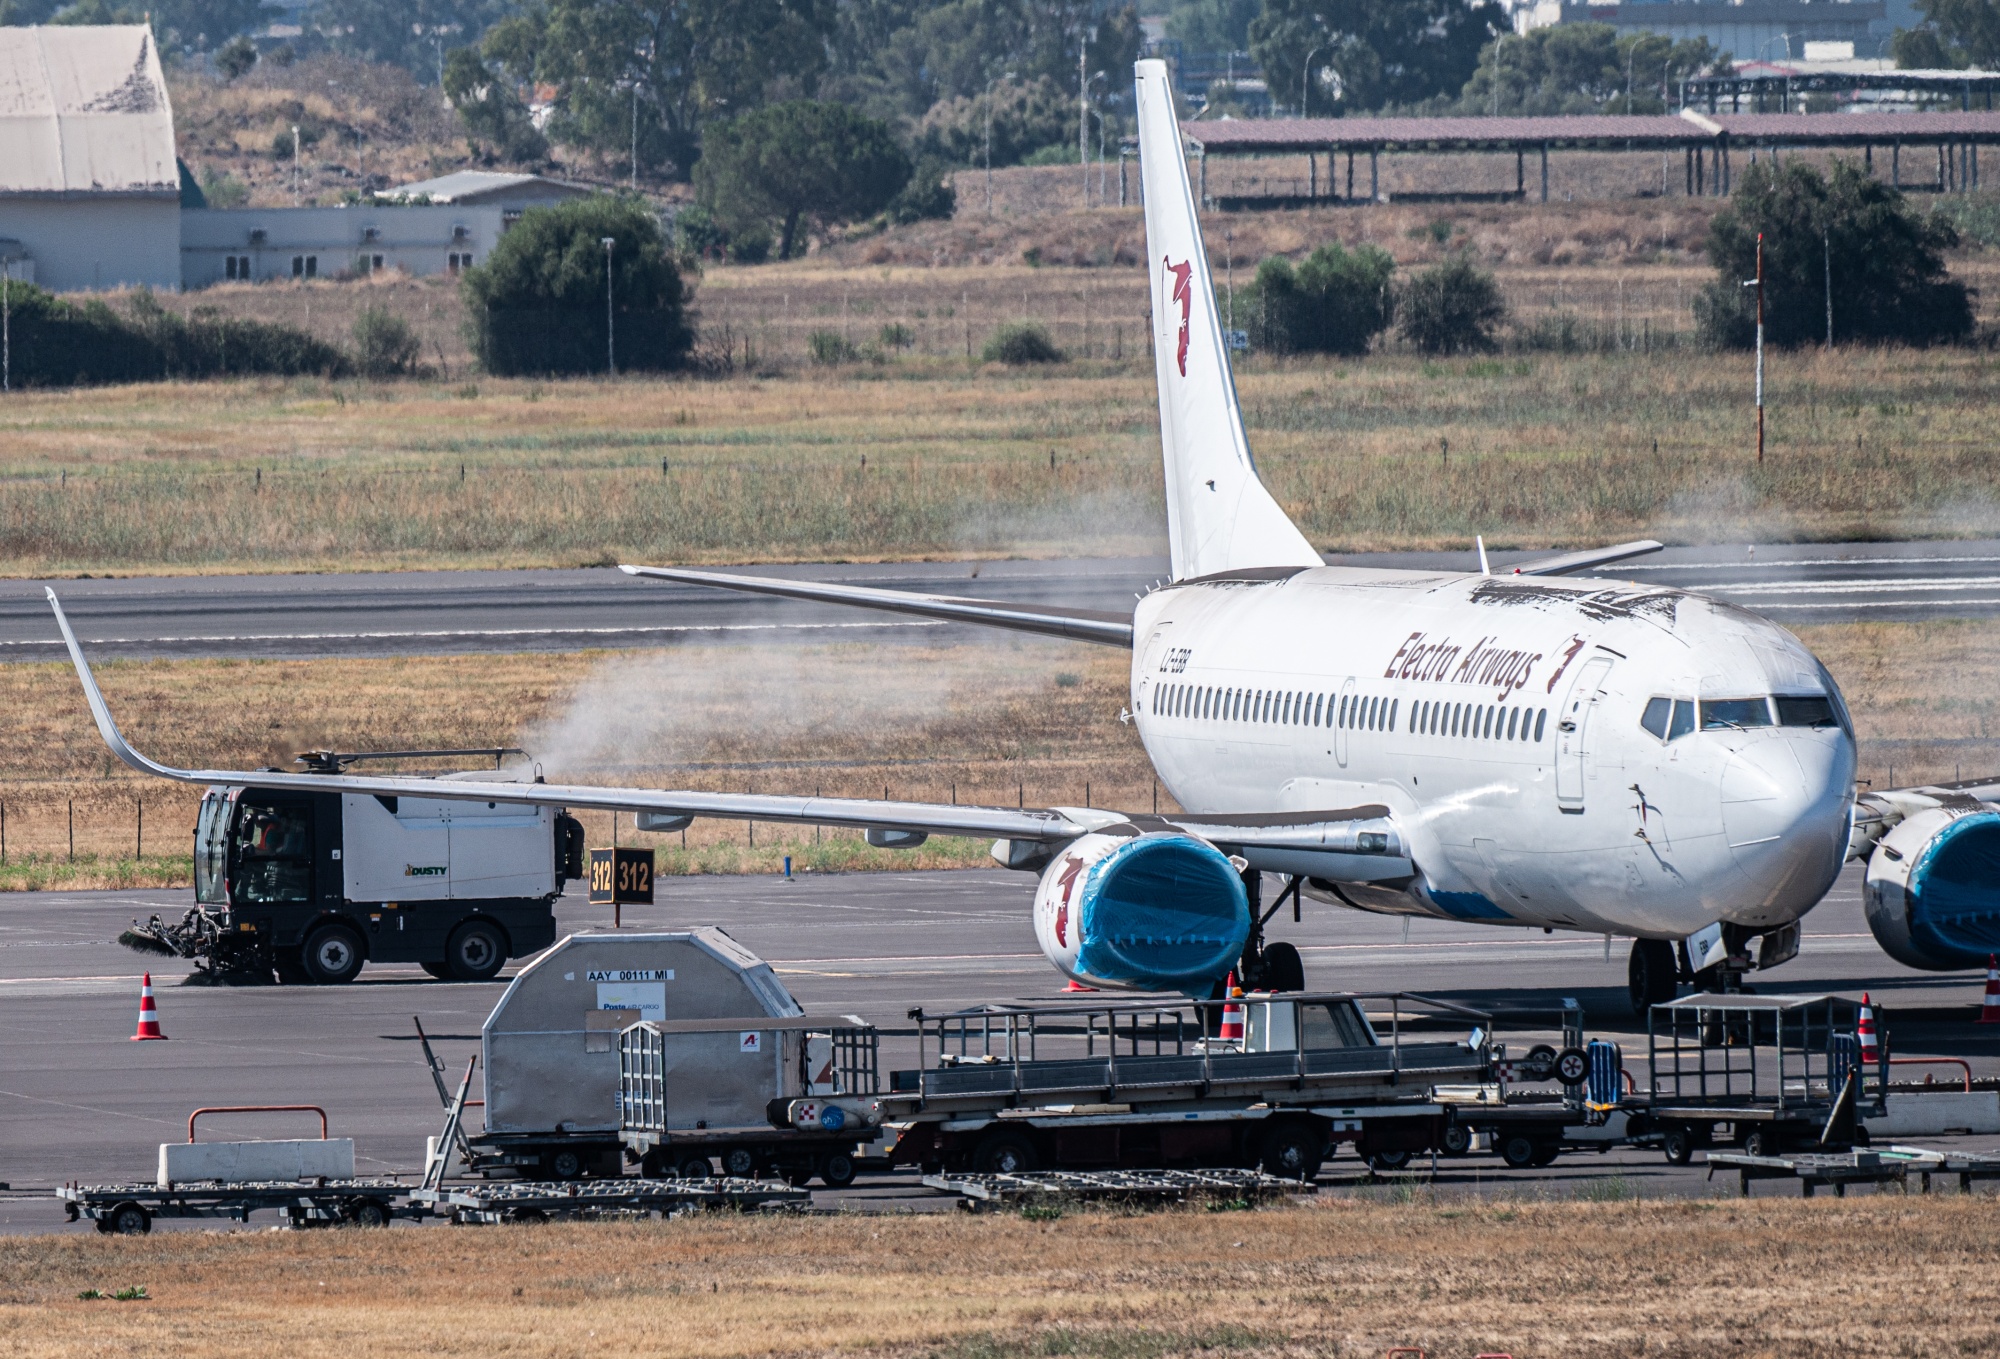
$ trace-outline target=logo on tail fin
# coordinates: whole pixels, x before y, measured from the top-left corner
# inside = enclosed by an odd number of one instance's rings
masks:
[[[1191,260],[1177,265],[1172,264],[1169,258],[1163,256],[1163,262],[1175,280],[1171,299],[1180,305],[1180,321],[1176,356],[1180,375],[1185,377],[1188,350],[1191,300],[1190,280],[1192,267]]]

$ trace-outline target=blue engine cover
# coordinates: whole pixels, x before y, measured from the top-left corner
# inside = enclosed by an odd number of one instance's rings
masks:
[[[1155,834],[1132,839],[1089,867],[1081,891],[1079,970],[1108,982],[1148,990],[1181,990],[1204,996],[1238,964],[1249,932],[1248,898],[1241,881],[1227,857],[1213,847],[1188,836]]]
[[[1983,967],[1989,955],[2000,951],[2000,814],[1985,813],[1956,819],[1938,832],[1922,850],[1910,872],[1908,888],[1910,939],[1940,964],[1952,967]]]

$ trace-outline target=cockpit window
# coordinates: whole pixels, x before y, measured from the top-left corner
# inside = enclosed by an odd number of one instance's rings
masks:
[[[1753,698],[1702,700],[1700,706],[1701,729],[1705,731],[1767,727],[1772,725],[1770,705],[1764,697]]]
[[[1663,697],[1653,697],[1648,702],[1641,717],[1641,727],[1658,739],[1665,740],[1671,713],[1672,703],[1670,699]]]
[[[1831,728],[1839,725],[1832,703],[1825,695],[1808,696],[1779,696],[1774,699],[1780,725],[1791,727]]]
[[[1691,700],[1677,700],[1673,704],[1673,710],[1667,737],[1670,742],[1688,734],[1694,730],[1695,722],[1695,705]]]

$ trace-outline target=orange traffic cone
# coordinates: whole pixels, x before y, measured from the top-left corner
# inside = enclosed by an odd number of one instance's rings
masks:
[[[1222,1041],[1242,1042],[1245,1036],[1246,1006],[1242,1003],[1243,991],[1237,983],[1235,972],[1231,971],[1228,977],[1225,990],[1225,997],[1218,1037]]]
[[[143,978],[137,1031],[129,1041],[166,1040],[168,1036],[162,1032],[153,994],[149,971]]]
[[[1064,988],[1064,992],[1075,993],[1095,993],[1100,989],[1083,984],[1079,981],[1072,979]]]
[[[2000,963],[1996,963],[1995,955],[1989,954],[1989,962],[1986,980],[1985,991],[1979,1023],[1984,1024],[2000,1023]]]
[[[1861,1061],[1864,1066],[1873,1066],[1879,1061],[1879,1050],[1869,994],[1865,992],[1858,1016],[1857,1027],[1861,1053]]]

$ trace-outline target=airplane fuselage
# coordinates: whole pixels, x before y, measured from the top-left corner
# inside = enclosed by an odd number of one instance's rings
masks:
[[[1855,768],[1852,728],[1831,677],[1798,640],[1766,619],[1694,594],[1638,584],[1322,567],[1176,584],[1148,595],[1137,608],[1130,707],[1163,784],[1188,812],[1303,812],[1376,803],[1388,808],[1408,850],[1367,883],[1353,882],[1353,856],[1329,859],[1315,895],[1375,910],[1666,939],[1684,937],[1720,920],[1759,931],[1792,922],[1817,903],[1837,875],[1847,844]],[[1258,867],[1321,878],[1309,852],[1251,856]]]

